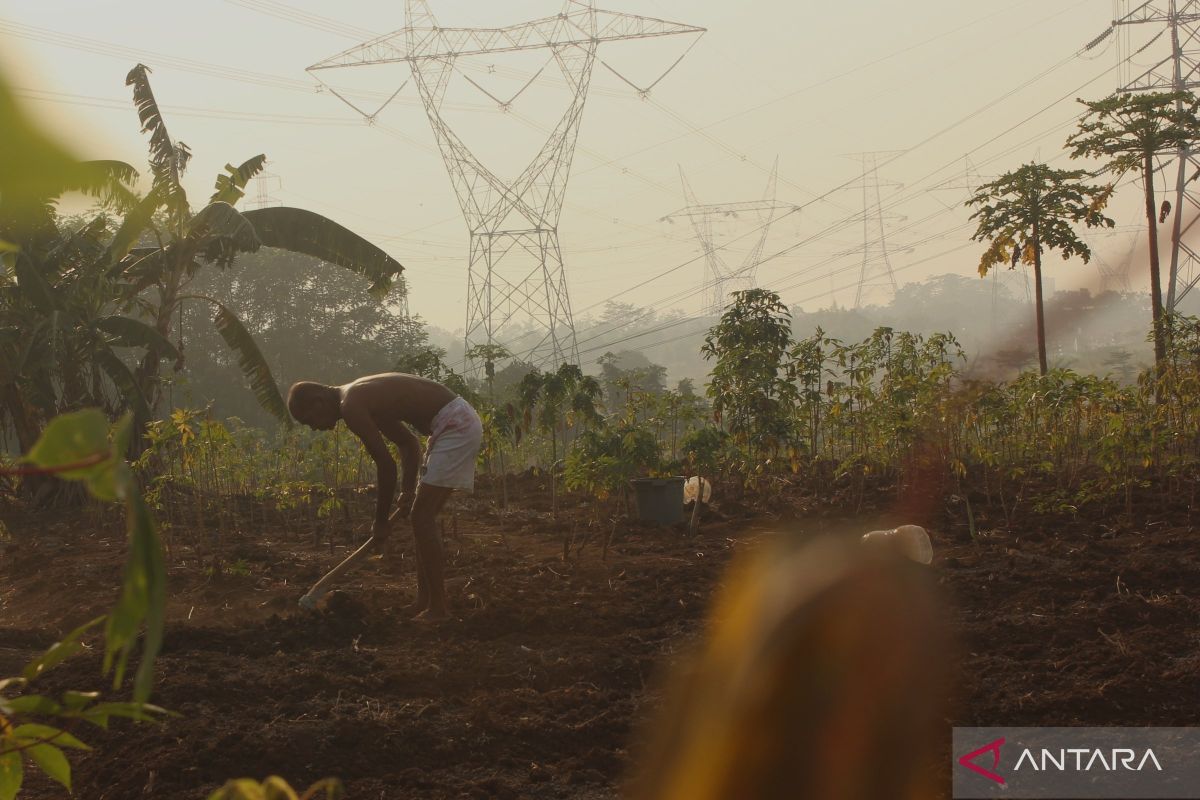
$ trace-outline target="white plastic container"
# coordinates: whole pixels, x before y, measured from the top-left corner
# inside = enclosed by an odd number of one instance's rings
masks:
[[[872,531],[863,536],[863,544],[883,544],[894,546],[907,557],[915,562],[923,564],[930,564],[932,560],[932,547],[930,539],[924,528],[914,525],[903,525],[893,529]]]
[[[711,497],[712,487],[710,482],[697,476],[691,476],[686,482],[684,486],[684,506],[694,503],[701,490],[701,484],[703,492],[701,502],[708,503]]]

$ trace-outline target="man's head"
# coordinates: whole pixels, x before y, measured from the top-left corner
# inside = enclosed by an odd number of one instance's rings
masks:
[[[341,399],[337,388],[314,382],[302,381],[293,384],[288,394],[287,403],[289,412],[296,421],[318,430],[328,430],[333,428],[341,417],[340,406]]]

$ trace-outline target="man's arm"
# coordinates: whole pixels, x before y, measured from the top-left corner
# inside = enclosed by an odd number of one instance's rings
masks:
[[[401,496],[399,502],[399,514],[407,518],[416,493],[421,459],[421,447],[418,439],[403,422],[394,421],[380,427],[384,436],[396,444],[400,457],[402,474],[401,479]]]
[[[360,438],[376,465],[377,471],[377,509],[374,530],[375,535],[382,534],[385,539],[390,530],[388,524],[388,515],[395,493],[397,478],[397,470],[396,465],[376,424],[368,413],[357,408],[349,402],[343,404],[342,415],[349,429]]]

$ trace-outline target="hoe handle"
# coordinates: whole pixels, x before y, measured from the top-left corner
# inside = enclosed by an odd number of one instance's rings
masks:
[[[329,590],[332,584],[359,562],[369,556],[376,543],[375,537],[371,537],[362,545],[312,586],[308,593],[301,598],[300,606],[312,609],[316,604]]]
[[[300,604],[303,608],[312,609],[316,604],[329,590],[336,581],[358,563],[369,555],[376,544],[376,537],[372,536],[367,541],[319,580],[312,587],[300,600]],[[398,508],[389,516],[389,523],[408,515],[408,509]]]

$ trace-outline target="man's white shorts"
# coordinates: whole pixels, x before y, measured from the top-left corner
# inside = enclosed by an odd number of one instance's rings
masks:
[[[432,420],[431,433],[422,470],[421,483],[436,486],[469,491],[473,489],[475,465],[482,441],[482,423],[476,411],[460,396],[444,406]]]

